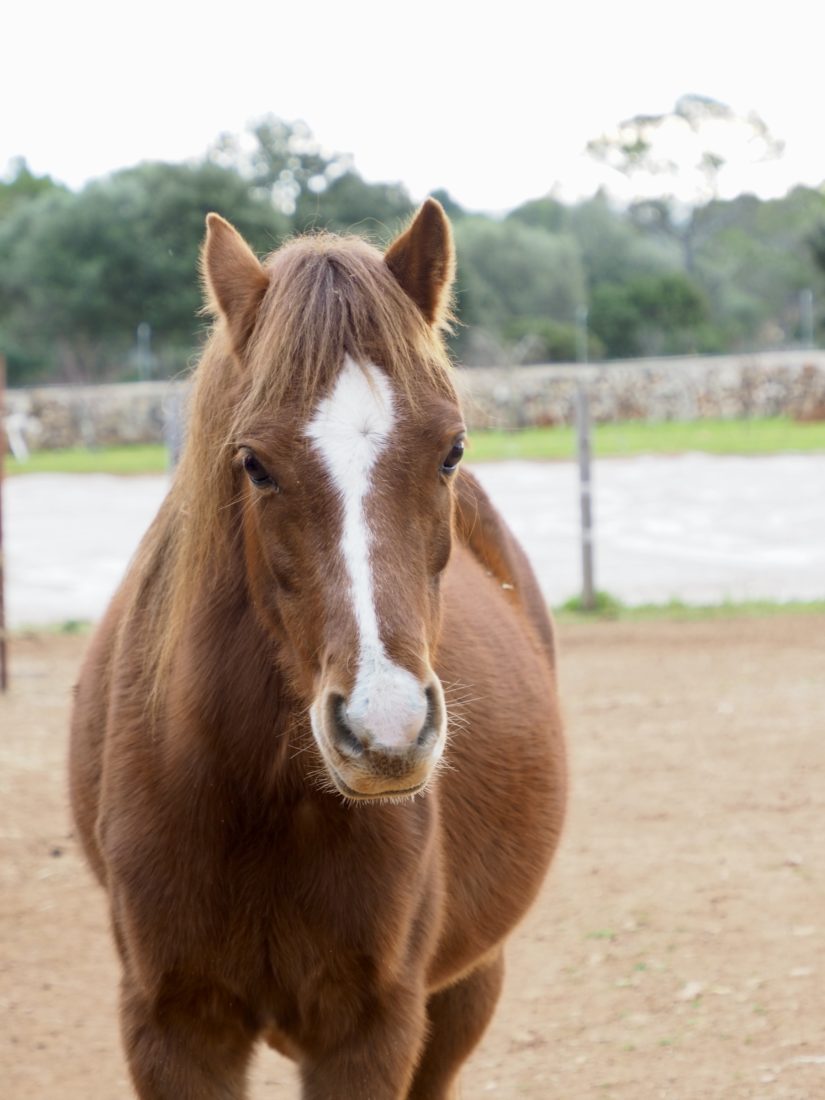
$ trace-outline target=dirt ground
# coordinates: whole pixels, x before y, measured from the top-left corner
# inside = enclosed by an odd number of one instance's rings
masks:
[[[573,797],[564,844],[538,904],[510,943],[506,987],[494,1023],[463,1074],[463,1097],[722,1100],[825,1097],[825,618],[803,616],[690,623],[586,625],[562,629],[562,683],[572,755]],[[64,777],[68,697],[85,639],[41,636],[14,641],[11,694],[0,702],[0,882],[0,1094],[8,1100],[117,1100],[131,1095],[120,1051],[115,1008],[117,976],[101,892],[92,884],[68,825]],[[298,1096],[292,1066],[266,1050],[255,1065],[253,1098]]]

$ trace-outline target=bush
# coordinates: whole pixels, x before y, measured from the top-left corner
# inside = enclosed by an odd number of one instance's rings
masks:
[[[515,317],[505,325],[503,331],[505,337],[513,346],[512,358],[520,364],[535,364],[553,362],[574,362],[578,355],[577,331],[574,325],[540,317]],[[604,346],[599,338],[595,335],[588,338],[589,359],[603,358]]]

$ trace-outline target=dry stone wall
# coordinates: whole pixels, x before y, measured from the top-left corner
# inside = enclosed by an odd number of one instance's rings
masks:
[[[756,417],[785,415],[804,420],[825,419],[825,351],[791,351],[744,356],[637,360],[587,366],[565,364],[511,368],[481,368],[456,372],[469,426],[515,429],[528,426],[569,424],[573,422],[575,393],[579,380],[586,384],[594,419],[600,422],[640,419],[653,421]],[[24,388],[7,391],[7,417],[32,449],[173,441],[183,419],[188,385],[187,381],[131,383],[101,386]]]
[[[90,386],[27,387],[9,390],[6,396],[6,415],[16,430],[21,432],[29,448],[49,450],[81,446],[96,447],[123,444],[157,443],[167,441],[174,435],[177,422],[182,418],[189,386],[187,381],[143,382]]]
[[[466,413],[476,426],[495,426],[512,429],[536,425],[572,424],[577,384],[582,380],[587,388],[593,418],[598,422],[618,422],[636,419],[655,421],[787,416],[799,419],[825,419],[825,351],[792,352],[741,357],[702,357],[624,361],[591,366],[557,365],[508,369],[482,368],[460,373]]]

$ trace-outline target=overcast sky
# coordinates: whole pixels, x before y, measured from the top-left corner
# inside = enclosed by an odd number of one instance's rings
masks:
[[[356,168],[370,181],[402,181],[416,200],[442,186],[469,208],[499,212],[555,188],[566,198],[593,191],[600,178],[583,151],[587,141],[634,114],[667,112],[682,93],[699,93],[760,114],[786,146],[781,163],[731,174],[729,188],[777,195],[798,181],[816,185],[825,179],[825,126],[822,108],[824,5],[813,0],[756,6],[725,0],[588,2],[567,5],[523,0],[487,5],[481,0],[426,0],[396,6],[391,0],[318,0],[302,4],[152,0],[130,5],[92,0],[45,2],[15,6],[4,14],[0,64],[0,172],[13,156],[25,156],[33,170],[77,186],[94,177],[148,159],[178,160],[200,156],[221,131],[238,131],[266,112],[306,121],[325,147],[353,154]]]

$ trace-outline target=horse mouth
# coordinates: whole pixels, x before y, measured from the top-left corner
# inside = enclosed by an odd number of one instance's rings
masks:
[[[348,800],[359,801],[386,801],[412,798],[426,787],[430,778],[429,774],[422,780],[412,786],[395,788],[385,788],[374,791],[359,791],[350,786],[342,777],[336,769],[328,765],[328,770],[333,781],[339,792]]]

